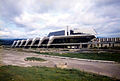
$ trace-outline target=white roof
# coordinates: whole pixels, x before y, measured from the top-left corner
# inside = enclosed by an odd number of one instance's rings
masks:
[[[77,33],[83,33],[95,35],[97,34],[93,28],[77,28],[72,30],[74,31],[72,32]]]

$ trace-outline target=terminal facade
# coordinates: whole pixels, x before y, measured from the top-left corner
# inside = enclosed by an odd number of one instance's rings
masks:
[[[39,37],[29,39],[25,40],[20,40],[14,41],[11,47],[16,48],[70,48],[74,49],[87,48],[104,48],[104,47],[108,48],[108,47],[112,48],[116,47],[120,47],[120,37],[112,38],[96,38],[95,34],[97,33],[92,29],[85,30],[77,29],[70,30],[69,31],[68,26],[66,30],[56,31],[54,32],[50,32],[48,36],[46,37],[41,38]]]

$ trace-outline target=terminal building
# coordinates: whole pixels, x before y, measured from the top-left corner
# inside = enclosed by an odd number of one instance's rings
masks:
[[[94,29],[69,29],[68,27],[64,30],[57,31],[53,32],[50,32],[47,37],[40,38],[42,37],[33,38],[25,40],[20,40],[14,41],[11,47],[24,48],[70,48],[74,49],[87,48],[95,48],[110,47],[120,47],[120,40],[119,36],[118,38],[96,38],[96,31],[95,33]]]

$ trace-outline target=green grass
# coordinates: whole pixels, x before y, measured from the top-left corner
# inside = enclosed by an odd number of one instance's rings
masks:
[[[55,53],[46,53],[34,52],[38,54],[43,54],[57,56],[61,56],[65,57],[78,58],[87,59],[100,60],[104,60],[113,61],[120,62],[120,54],[116,53],[67,53],[63,54]]]
[[[0,67],[0,81],[117,81],[116,79],[110,78],[108,77],[95,74],[83,72],[78,70],[72,69],[63,69],[55,68],[39,67],[26,67],[10,66],[4,66]]]
[[[28,61],[47,61],[41,58],[33,57],[28,57],[23,60]]]

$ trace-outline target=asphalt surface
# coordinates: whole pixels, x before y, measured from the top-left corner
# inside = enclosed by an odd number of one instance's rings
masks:
[[[67,68],[73,68],[78,69],[82,71],[85,71],[95,73],[102,75],[103,75],[115,78],[120,79],[120,63],[114,63],[100,62],[96,61],[98,62],[83,60],[73,59],[61,57],[55,57],[44,55],[39,55],[34,53],[20,52],[12,50],[2,50],[0,53],[0,59],[1,57],[0,62],[1,62],[0,64],[7,65],[12,65],[25,67],[32,66],[40,66],[55,67],[56,64],[65,63],[67,63]],[[34,61],[27,61],[23,60],[27,57],[38,57],[48,60],[43,62],[36,61],[32,62]]]

